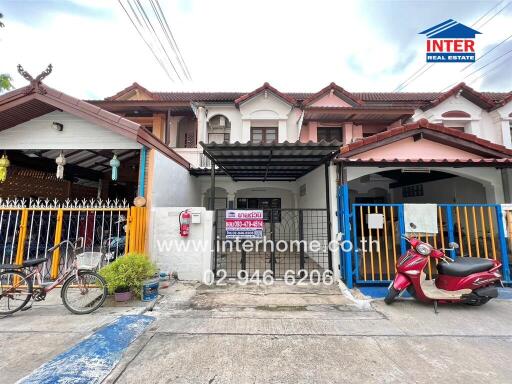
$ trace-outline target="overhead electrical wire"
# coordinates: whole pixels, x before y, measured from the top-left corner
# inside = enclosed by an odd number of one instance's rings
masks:
[[[172,82],[175,82],[175,80],[170,74],[166,67],[158,56],[153,48],[146,39],[135,23],[130,14],[123,4],[122,4],[121,0],[117,0],[123,9],[132,24],[141,38],[150,50],[155,58],[166,74]],[[133,11],[134,11],[129,2],[128,3],[128,4],[132,10]],[[140,23],[136,14],[134,14],[138,21]]]
[[[139,0],[125,0],[124,5],[122,0],[118,0],[120,5],[141,38],[150,50],[154,57],[170,79],[174,82],[176,77],[183,82],[183,78],[190,80],[192,79],[190,72],[172,32],[168,22],[158,0],[149,0],[154,16],[147,12],[143,3]],[[154,26],[151,19],[156,19],[159,23]],[[174,76],[170,75],[173,71]],[[165,37],[163,40],[162,35]]]
[[[162,9],[158,0],[150,0],[150,2],[158,19],[162,21],[163,26],[162,27],[165,33],[165,35],[169,42],[169,44],[175,53],[182,69],[184,73],[189,80],[193,80],[192,79],[190,72],[179,47],[176,41]]]
[[[182,81],[182,79],[180,75],[170,57],[166,49],[162,43],[162,42],[151,22],[144,8],[139,0],[135,0],[137,6],[139,10],[140,14],[146,25],[149,31],[150,28],[153,33],[154,39],[155,37],[157,41],[162,49],[168,60],[171,66],[179,80]]]
[[[435,63],[426,63],[420,68],[411,75],[403,82],[397,86],[394,90],[394,92],[398,92],[405,88],[420,77],[426,72],[433,67]],[[495,5],[470,26],[473,27],[501,4],[505,1],[503,0],[501,2]],[[479,28],[483,27],[485,25],[505,9],[511,2],[508,2],[505,6],[483,23]]]

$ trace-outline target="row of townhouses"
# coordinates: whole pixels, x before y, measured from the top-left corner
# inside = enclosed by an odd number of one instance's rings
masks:
[[[183,277],[201,280],[206,270],[236,278],[238,271],[271,270],[275,277],[283,277],[287,271],[330,272],[352,284],[384,284],[393,277],[396,258],[406,248],[400,234],[412,231],[439,246],[458,240],[461,254],[503,259],[505,280],[509,280],[508,245],[508,205],[511,201],[511,145],[512,93],[480,92],[462,83],[445,92],[400,93],[378,92],[350,92],[333,83],[314,93],[286,93],[266,83],[250,92],[154,92],[136,83],[103,100],[79,100],[35,81],[29,85],[0,96],[0,148],[9,162],[6,180],[0,184],[2,214],[11,221],[0,219],[4,245],[2,257],[32,258],[41,251],[33,245],[42,235],[31,228],[22,240],[17,233],[20,224],[41,221],[38,228],[54,237],[85,235],[91,250],[101,245],[106,222],[114,226],[114,235],[123,240],[121,252],[145,249],[163,268],[176,269]],[[264,210],[264,237],[288,243],[294,240],[318,241],[351,240],[353,249],[314,249],[237,251],[224,249],[218,244],[226,238],[226,210]],[[157,240],[179,240],[179,218],[185,208],[193,213],[190,238],[181,241],[205,240],[208,249],[178,251],[160,248]],[[406,217],[410,204],[436,205],[436,230],[423,233]],[[379,238],[378,248],[361,246],[365,241]],[[65,160],[63,177],[56,177],[55,170]],[[16,208],[28,213],[16,218]],[[38,217],[40,211],[48,212],[48,219]],[[126,231],[119,230],[119,223],[126,221]],[[53,259],[54,264],[61,262],[62,254]],[[433,266],[429,269],[430,277],[436,272]],[[19,245],[30,238],[30,245]]]

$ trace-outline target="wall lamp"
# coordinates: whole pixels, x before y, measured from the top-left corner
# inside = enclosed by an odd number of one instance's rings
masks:
[[[63,131],[63,129],[64,125],[61,123],[57,122],[53,122],[52,125],[52,126],[55,130],[59,132]]]

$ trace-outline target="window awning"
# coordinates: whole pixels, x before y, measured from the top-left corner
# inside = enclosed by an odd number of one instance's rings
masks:
[[[282,143],[266,144],[249,142],[245,143],[200,143],[204,150],[204,154],[223,171],[235,181],[295,181],[329,160],[337,154],[342,143],[338,141],[327,142],[321,141],[317,143],[311,142],[303,143],[298,141],[293,143],[287,142]]]

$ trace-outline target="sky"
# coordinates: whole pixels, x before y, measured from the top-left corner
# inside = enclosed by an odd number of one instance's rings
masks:
[[[44,81],[49,85],[78,98],[94,99],[107,97],[136,82],[152,91],[251,91],[267,81],[281,91],[300,92],[316,92],[333,81],[349,91],[392,91],[425,65],[425,37],[418,32],[451,18],[478,30],[483,34],[476,36],[476,56],[481,56],[512,34],[512,0],[483,1],[399,1],[377,0],[358,1],[242,0],[160,0],[160,4],[193,80],[172,81],[162,69],[138,34],[117,0],[0,0],[0,9],[5,27],[0,29],[0,73],[11,73],[16,88],[27,83],[15,70],[19,62],[34,77],[52,63],[54,72]],[[448,63],[435,64],[402,91],[441,91],[461,80],[478,90],[508,92],[512,90],[512,51],[512,37],[473,65]],[[149,16],[153,15],[149,0],[140,0]],[[158,21],[153,19],[154,27],[158,30]],[[155,50],[160,47],[155,40]],[[127,0],[120,0],[127,7]]]

